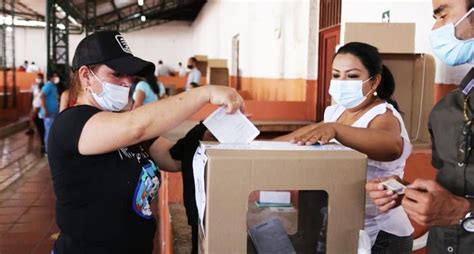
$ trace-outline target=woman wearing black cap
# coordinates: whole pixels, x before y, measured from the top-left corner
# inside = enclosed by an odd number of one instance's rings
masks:
[[[73,72],[71,87],[77,94],[77,102],[75,106],[64,111],[58,116],[51,130],[48,148],[48,156],[56,197],[56,220],[61,231],[54,247],[54,253],[135,253],[152,253],[156,224],[150,206],[151,200],[156,197],[160,181],[158,168],[170,170],[180,170],[180,163],[170,158],[169,149],[172,144],[163,139],[157,137],[176,126],[208,103],[227,106],[228,112],[233,112],[243,106],[243,100],[235,90],[219,86],[205,86],[153,103],[147,104],[133,111],[117,113],[127,106],[131,76],[136,75],[144,76],[154,72],[154,65],[133,56],[123,37],[118,32],[106,31],[90,35],[80,42],[75,53],[72,66]],[[146,140],[152,140],[150,148],[145,145]]]

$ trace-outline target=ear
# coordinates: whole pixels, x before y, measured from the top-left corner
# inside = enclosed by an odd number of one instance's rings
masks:
[[[81,66],[78,71],[79,73],[79,77],[81,81],[81,84],[85,84],[90,85],[91,79],[92,78],[90,72],[89,68],[85,66]]]
[[[372,79],[371,86],[371,90],[376,91],[382,80],[382,78],[381,74],[376,74]]]
[[[82,89],[84,90],[88,90],[86,89],[91,86],[92,78],[89,68],[85,66],[81,66],[78,71],[79,73],[79,77]]]

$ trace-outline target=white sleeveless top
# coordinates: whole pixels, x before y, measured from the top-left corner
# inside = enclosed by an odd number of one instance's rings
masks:
[[[406,160],[411,155],[412,146],[402,118],[397,110],[390,104],[385,102],[372,108],[356,121],[352,125],[352,127],[367,128],[370,122],[376,117],[385,113],[389,109],[398,120],[400,124],[401,133],[400,134],[403,140],[403,151],[401,156],[397,159],[393,161],[385,162],[368,159],[367,179],[369,180],[377,177],[381,177],[393,175],[397,175],[402,179]],[[386,213],[381,213],[372,201],[368,195],[366,197],[365,222],[365,229],[370,236],[372,245],[374,244],[380,230],[399,236],[408,236],[412,234],[414,230],[409,220],[407,215],[401,206],[390,210]],[[324,123],[335,122],[341,116],[345,108],[337,104],[326,108],[324,115]]]

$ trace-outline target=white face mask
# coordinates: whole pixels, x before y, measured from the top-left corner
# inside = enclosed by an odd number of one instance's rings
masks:
[[[91,69],[90,71],[92,74],[102,85],[102,93],[96,95],[92,90],[92,95],[94,99],[99,105],[103,110],[110,111],[120,111],[128,104],[129,94],[129,87],[126,87],[105,82],[99,79]]]
[[[457,65],[468,63],[474,64],[474,39],[472,38],[465,40],[461,40],[456,37],[455,30],[456,26],[464,20],[470,15],[474,15],[474,8],[471,8],[461,19],[454,24],[452,23],[445,25],[430,32],[430,40],[432,48],[437,57],[445,63],[452,66]]]
[[[52,81],[54,85],[55,84],[58,84],[60,80],[60,78],[58,77],[53,77]]]
[[[347,109],[354,108],[358,106],[363,102],[364,102],[366,98],[363,94],[363,84],[372,78],[370,78],[364,81],[360,80],[341,80],[331,79],[330,84],[329,93],[336,102],[342,106]]]
[[[41,84],[42,83],[42,79],[38,78],[36,78],[35,81],[36,84]]]

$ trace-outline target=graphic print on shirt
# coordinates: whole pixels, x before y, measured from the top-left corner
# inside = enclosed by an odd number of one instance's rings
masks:
[[[153,218],[152,212],[150,204],[153,199],[157,196],[160,183],[159,179],[157,175],[159,173],[157,168],[153,161],[149,160],[145,160],[143,164],[141,162],[142,168],[133,199],[133,203],[132,204],[135,212],[139,215],[144,218],[149,219]]]
[[[133,210],[140,216],[146,219],[150,219],[153,218],[151,207],[151,201],[157,197],[158,191],[160,185],[159,170],[155,163],[151,160],[149,155],[140,145],[137,152],[137,147],[130,147],[122,148],[118,150],[121,159],[136,159],[141,168],[139,177],[135,189],[132,202]]]

